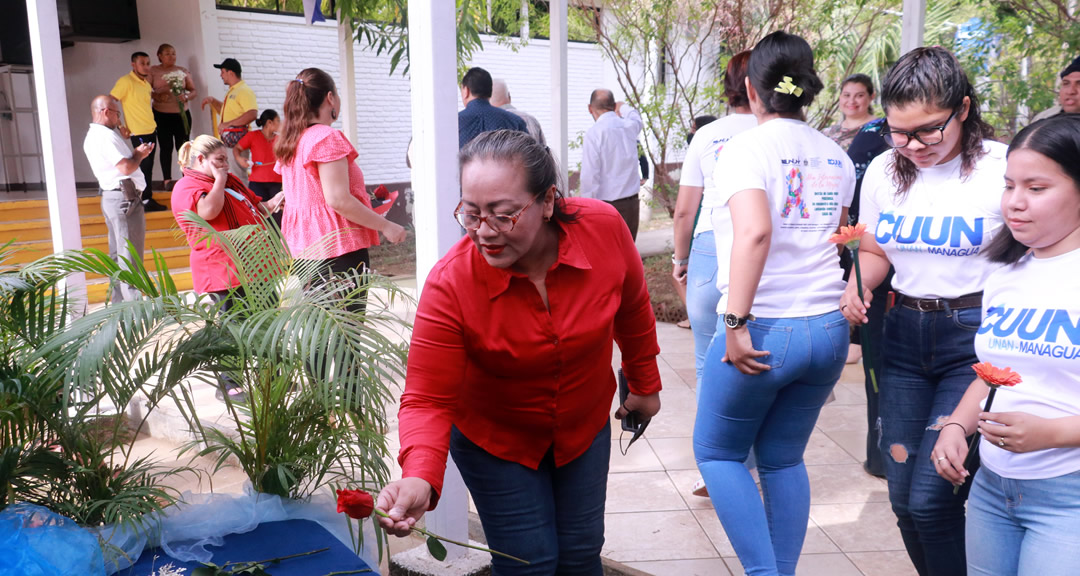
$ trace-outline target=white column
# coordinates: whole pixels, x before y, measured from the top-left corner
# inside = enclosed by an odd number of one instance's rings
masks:
[[[903,0],[902,34],[901,43],[901,53],[904,54],[916,48],[923,46],[924,42],[925,15],[926,7],[926,0]]]
[[[567,45],[568,39],[567,22],[568,0],[552,0],[549,4],[550,30],[551,88],[552,115],[554,130],[547,138],[549,146],[561,170],[560,178],[567,185],[568,164],[568,112]]]
[[[444,0],[412,0],[408,6],[412,125],[412,182],[414,193],[414,224],[416,232],[416,255],[417,285],[421,293],[426,276],[434,265],[460,237],[460,228],[451,216],[460,199],[457,159],[457,103],[455,3]],[[459,473],[450,458],[438,509],[425,515],[428,528],[438,534],[460,541],[468,540],[468,508],[467,491]],[[447,545],[449,559],[464,556],[464,548]]]
[[[56,2],[27,0],[27,8],[42,151],[54,252],[82,249],[81,234],[68,110]],[[80,301],[85,291],[85,275],[81,273],[69,276],[66,281],[69,293]],[[75,104],[89,106],[92,95],[87,95],[87,101]]]
[[[338,37],[341,84],[338,88],[338,94],[341,100],[340,120],[342,124],[342,130],[351,143],[355,146],[357,145],[357,119],[354,47],[355,42],[350,26],[338,15]]]

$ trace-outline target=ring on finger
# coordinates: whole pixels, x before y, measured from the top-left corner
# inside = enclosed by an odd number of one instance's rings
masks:
[[[1004,437],[999,437],[998,445],[1001,447],[1005,447],[1006,445],[1006,443]]]
[[[938,458],[937,457],[936,461],[941,462],[939,461],[947,460],[947,458],[946,456],[942,456]]]

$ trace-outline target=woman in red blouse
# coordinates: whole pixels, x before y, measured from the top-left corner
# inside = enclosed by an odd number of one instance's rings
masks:
[[[281,175],[287,200],[281,230],[294,259],[320,260],[329,272],[369,268],[368,248],[379,243],[379,231],[395,244],[406,238],[406,229],[373,211],[360,168],[355,162],[358,154],[345,135],[330,125],[337,119],[341,103],[333,79],[321,69],[307,68],[288,84],[284,105],[284,120],[273,150],[279,162],[275,168]]]
[[[422,514],[437,504],[449,449],[472,496],[491,548],[532,562],[527,566],[493,557],[494,574],[600,574],[610,437],[609,409],[616,386],[611,364],[613,339],[618,343],[631,394],[614,416],[621,418],[630,410],[649,420],[660,408],[656,331],[640,257],[622,218],[608,204],[588,199],[564,199],[556,186],[558,169],[549,151],[524,132],[501,130],[479,135],[460,152],[462,200],[454,215],[467,233],[429,273],[417,311],[399,417],[402,479],[385,487],[377,504],[393,518],[379,520],[388,532],[403,536]]]

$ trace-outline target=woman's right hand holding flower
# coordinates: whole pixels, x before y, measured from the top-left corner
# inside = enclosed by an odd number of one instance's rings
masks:
[[[963,485],[969,474],[964,465],[968,451],[968,447],[964,429],[960,425],[952,424],[941,427],[939,437],[931,453],[930,457],[938,474],[955,486]]]
[[[389,518],[382,516],[377,517],[379,524],[387,533],[400,537],[408,536],[416,522],[430,507],[433,491],[431,485],[423,479],[414,477],[410,477],[389,483],[380,493],[376,501],[376,508],[388,514]]]
[[[866,313],[872,301],[873,297],[872,292],[868,289],[864,289],[863,299],[860,299],[857,294],[858,289],[855,281],[850,281],[847,286],[841,298],[840,305],[840,310],[846,319],[851,323],[855,325],[867,324],[868,320]]]

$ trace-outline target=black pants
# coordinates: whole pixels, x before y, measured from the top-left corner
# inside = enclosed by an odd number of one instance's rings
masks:
[[[152,174],[156,148],[151,150],[150,154],[140,162],[140,170],[144,176],[146,185],[142,194],[142,200],[145,202],[152,198]],[[133,149],[145,143],[156,144],[156,132],[153,133],[140,135],[131,135],[130,140]]]
[[[282,190],[282,182],[268,182],[248,181],[248,188],[258,196],[264,202],[271,200],[277,194]],[[283,212],[279,211],[272,214],[271,217],[276,223],[280,230],[282,223]]]
[[[631,196],[609,202],[618,212],[622,217],[630,230],[632,238],[636,241],[636,237],[638,229],[640,208],[640,203],[638,193]]]
[[[173,156],[174,150],[178,151],[183,144],[190,139],[190,133],[184,130],[183,119],[179,113],[166,113],[155,110],[153,112],[157,126],[158,140],[161,154],[160,163],[163,179],[172,180]],[[190,111],[185,111],[189,127],[191,124],[191,116]]]

